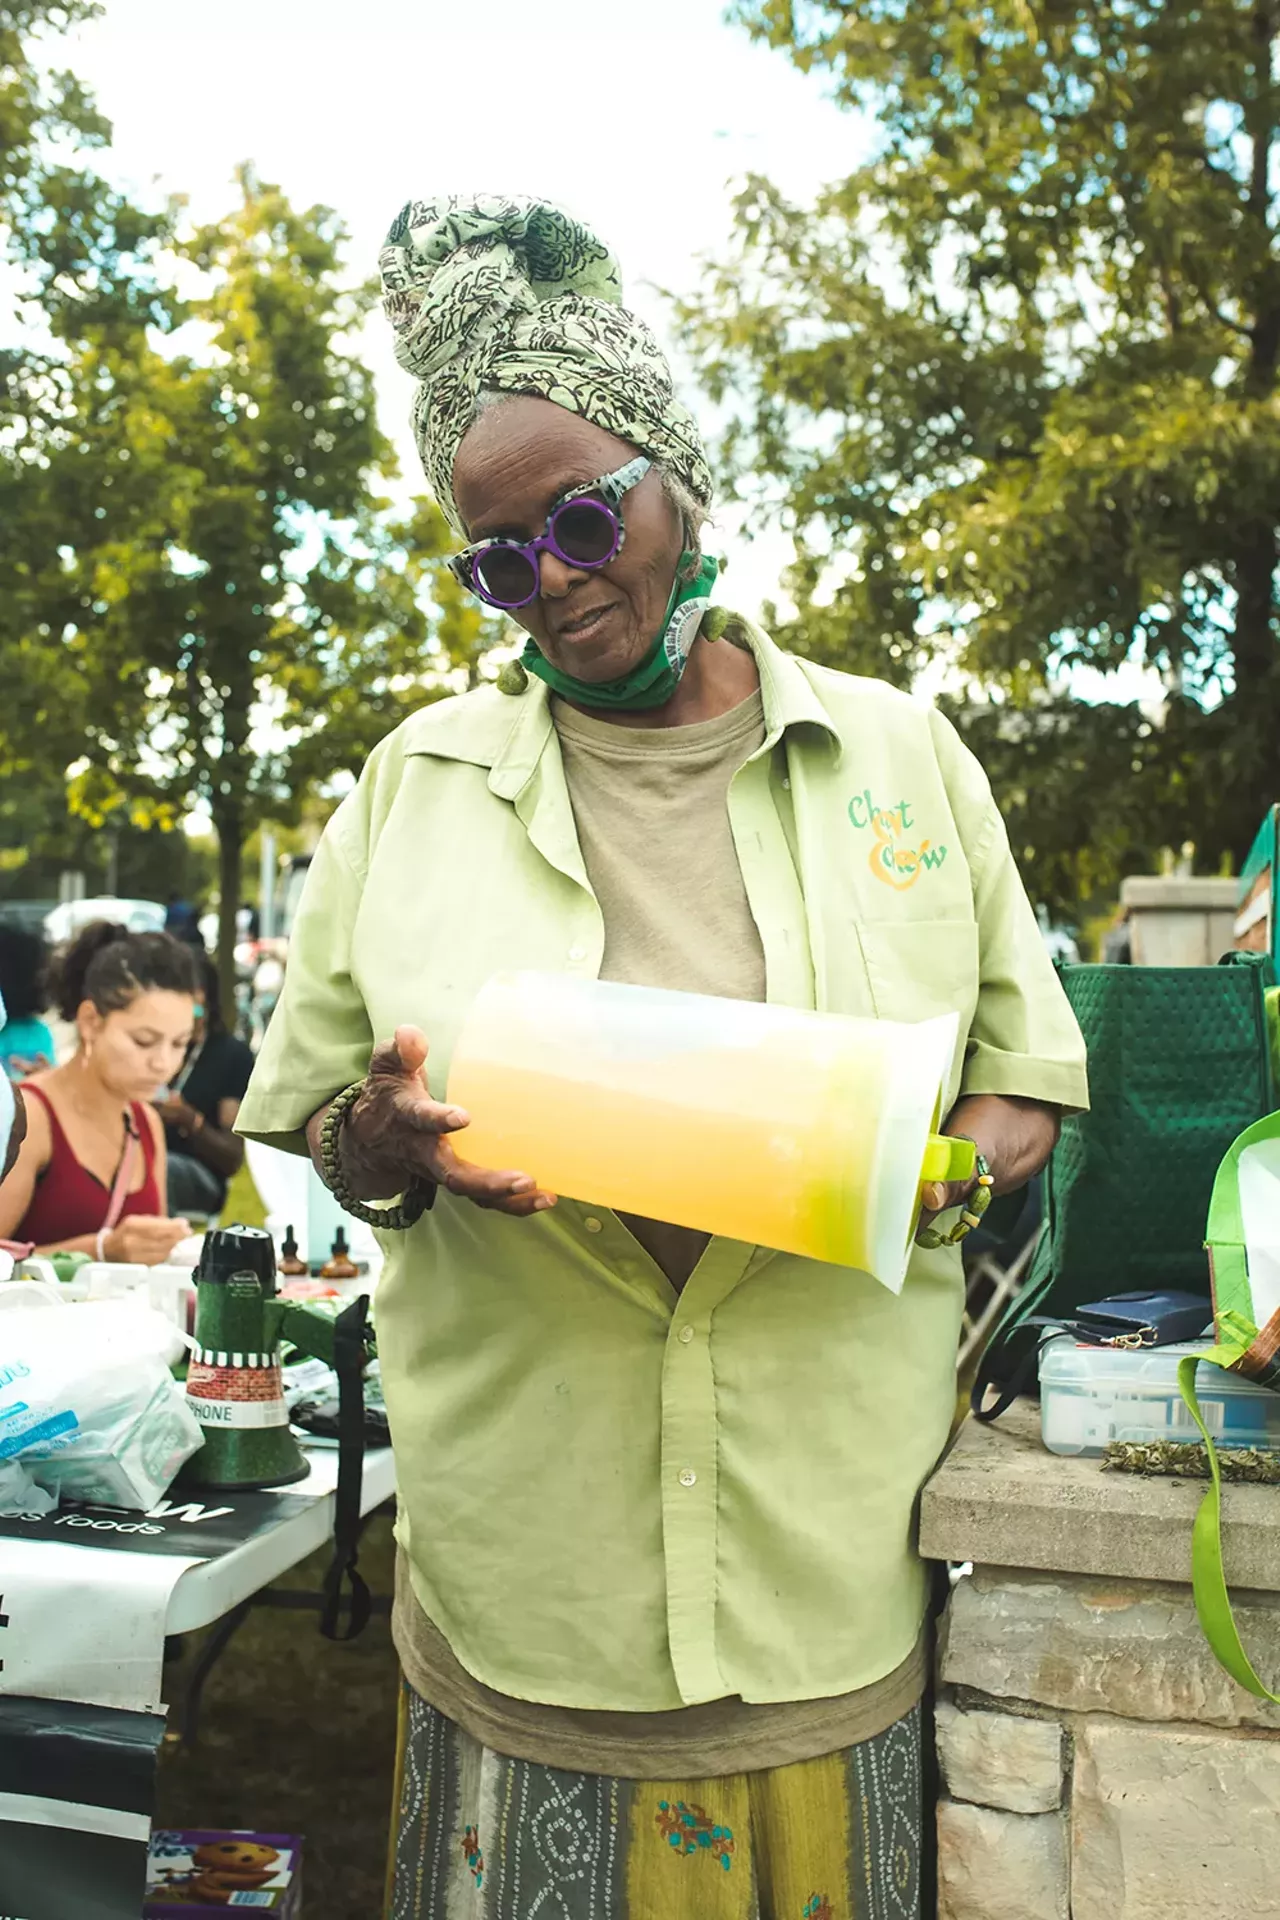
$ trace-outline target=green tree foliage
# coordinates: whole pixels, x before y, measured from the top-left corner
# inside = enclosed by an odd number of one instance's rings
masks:
[[[179,206],[147,216],[110,189],[86,162],[110,132],[72,78],[51,76],[37,56],[47,36],[97,11],[82,0],[54,6],[34,1],[0,12],[0,216],[24,347],[0,360],[0,776],[0,872],[31,854],[83,856],[86,824],[136,853],[139,828],[174,828],[189,809],[208,810],[219,842],[220,964],[229,974],[244,845],[259,822],[296,820],[302,803],[359,767],[373,743],[413,707],[476,680],[483,655],[501,633],[435,564],[448,548],[444,521],[424,499],[396,512],[384,496],[395,462],[375,419],[373,385],[355,340],[374,293],[344,279],[341,223],[325,208],[295,211],[281,191],[241,169],[238,203],[223,221],[183,232]]]
[[[53,467],[64,519],[63,569],[76,609],[61,630],[86,688],[88,761],[72,789],[76,810],[102,819],[121,804],[171,815],[199,805],[208,808],[219,844],[220,963],[229,973],[244,842],[260,819],[289,819],[310,787],[359,766],[373,742],[412,707],[446,691],[496,633],[444,586],[439,607],[430,603],[427,567],[444,550],[444,523],[424,501],[397,517],[376,488],[394,461],[376,422],[372,378],[352,344],[373,292],[343,284],[340,222],[324,207],[301,212],[244,168],[233,213],[175,246],[197,283],[172,316],[194,343],[187,353],[145,337],[86,341],[73,368],[74,417]]]
[[[72,75],[52,72],[42,55],[57,34],[95,15],[89,0],[30,0],[0,8],[0,408],[0,864],[2,872],[43,854],[77,863],[88,836],[67,814],[64,770],[84,746],[84,690],[73,659],[59,653],[50,621],[60,596],[59,509],[49,475],[49,443],[58,441],[69,400],[68,354],[87,329],[115,336],[164,317],[144,257],[164,231],[164,219],[138,212],[87,164],[87,154],[105,143],[109,129]]]
[[[1150,858],[1157,846],[1193,839],[1206,866],[1245,851],[1264,804],[1280,793],[1280,659],[1276,622],[1277,523],[1280,519],[1280,270],[1275,229],[1280,119],[1276,0],[842,0],[736,0],[735,16],[755,36],[826,77],[839,99],[875,124],[871,157],[807,208],[791,205],[764,179],[749,180],[738,202],[736,249],[682,312],[712,394],[731,410],[727,452],[746,492],[784,507],[796,532],[794,644],[831,661],[907,683],[939,653],[987,685],[997,704],[956,705],[993,769],[1039,893],[1058,906]],[[1067,669],[1114,671],[1126,662],[1156,670],[1166,694],[1154,728],[1137,709],[1089,707],[1060,697]]]

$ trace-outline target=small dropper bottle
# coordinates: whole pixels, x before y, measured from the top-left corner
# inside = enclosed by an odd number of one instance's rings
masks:
[[[281,1276],[306,1276],[309,1271],[307,1264],[299,1257],[298,1247],[292,1225],[289,1225],[282,1243],[278,1271]]]
[[[350,1256],[343,1227],[338,1225],[332,1245],[330,1259],[321,1270],[321,1279],[348,1279],[358,1277],[358,1270]]]

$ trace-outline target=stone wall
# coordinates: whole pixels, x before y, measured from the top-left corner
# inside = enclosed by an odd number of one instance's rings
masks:
[[[943,1792],[939,1810],[939,1920],[1275,1920],[1280,1916],[1280,1710],[1244,1692],[1219,1668],[1202,1639],[1188,1589],[1174,1585],[978,1567],[955,1585],[940,1644],[937,1737]],[[1237,1617],[1263,1671],[1280,1672],[1280,1596],[1242,1595]]]
[[[1121,903],[1129,909],[1133,961],[1139,965],[1212,965],[1233,946],[1239,884],[1235,879],[1133,876],[1122,882]]]
[[[921,1545],[934,1559],[974,1564],[953,1586],[939,1638],[937,1736],[940,1771],[938,1920],[1280,1920],[1280,1708],[1241,1690],[1217,1663],[1200,1631],[1189,1584],[1191,1527],[1203,1484],[1102,1473],[1095,1459],[1059,1459],[1042,1449],[1035,1408],[1020,1407],[991,1429],[969,1422],[923,1496]],[[1259,1672],[1280,1691],[1280,1488],[1227,1487],[1223,1542],[1240,1631]]]

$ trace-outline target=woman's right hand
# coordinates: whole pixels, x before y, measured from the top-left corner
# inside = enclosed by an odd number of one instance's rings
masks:
[[[154,1265],[163,1263],[178,1243],[190,1234],[191,1228],[187,1219],[144,1215],[125,1216],[118,1225],[103,1237],[103,1253],[106,1261],[130,1264]]]
[[[459,1159],[447,1136],[468,1126],[471,1117],[462,1109],[433,1101],[426,1082],[427,1040],[417,1027],[400,1026],[392,1039],[374,1048],[364,1088],[346,1114],[339,1134],[342,1171],[353,1196],[365,1201],[387,1199],[402,1193],[414,1179],[428,1179],[481,1206],[524,1217],[555,1205],[555,1196],[539,1189],[533,1178],[519,1171],[499,1171],[473,1166]],[[316,1152],[324,1113],[314,1116],[307,1131]]]

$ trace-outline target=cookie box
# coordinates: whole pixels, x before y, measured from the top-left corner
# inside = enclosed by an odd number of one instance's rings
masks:
[[[239,1831],[155,1831],[151,1838],[147,1889],[143,1909],[144,1920],[168,1920],[168,1916],[225,1916],[239,1912],[273,1914],[280,1920],[301,1920],[302,1844],[300,1837]]]

